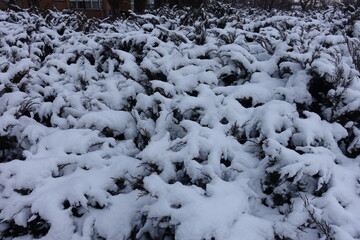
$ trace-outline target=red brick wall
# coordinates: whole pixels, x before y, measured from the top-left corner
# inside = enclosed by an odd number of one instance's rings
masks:
[[[81,10],[81,12],[83,12],[87,17],[92,18],[90,17],[102,18],[106,17],[106,13],[105,10],[101,10],[102,9],[98,10]]]
[[[40,0],[40,8],[45,9],[53,9],[55,8],[59,10],[70,8],[69,7],[68,1],[60,1],[44,0]]]
[[[129,0],[125,0],[121,3],[123,4],[120,4],[120,8],[124,11],[132,9],[131,8],[131,1]]]
[[[108,1],[109,0],[103,0],[103,5],[102,9],[96,9],[92,10],[88,9],[84,10],[78,9],[76,10],[79,11],[84,12],[87,17],[92,17],[103,18],[107,17],[110,13],[110,7]],[[48,0],[40,0],[40,2],[39,7],[43,9],[53,9],[55,8],[59,10],[65,9],[69,9],[70,8],[70,4],[69,0],[58,1]],[[126,11],[131,9],[131,0],[123,0],[120,5],[120,7],[121,11]],[[16,0],[15,2],[17,6],[24,8],[29,8],[29,1],[31,0]],[[8,9],[7,5],[4,0],[0,0],[0,9]]]
[[[23,8],[27,8],[31,7],[29,5],[29,1],[27,0],[15,0],[15,4],[20,7]],[[5,1],[4,0],[0,0],[0,9],[4,10],[8,8],[8,7]]]
[[[7,9],[7,5],[4,1],[0,0],[0,9],[2,10]]]

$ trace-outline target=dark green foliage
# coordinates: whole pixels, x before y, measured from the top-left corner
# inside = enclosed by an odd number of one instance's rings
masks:
[[[9,237],[18,237],[26,235],[31,235],[36,239],[46,236],[50,228],[50,227],[49,223],[48,223],[37,214],[33,214],[33,215],[29,221],[27,222],[27,226],[22,226],[16,225],[14,221],[13,220],[7,221],[1,223],[4,227],[4,231],[0,232],[0,236],[4,239],[8,238]]]

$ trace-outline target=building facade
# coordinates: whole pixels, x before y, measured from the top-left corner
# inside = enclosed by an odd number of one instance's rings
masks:
[[[32,6],[36,6],[42,9],[58,9],[56,10],[71,9],[82,12],[88,17],[93,17],[102,18],[106,17],[110,15],[112,11],[111,6],[108,0],[12,0],[12,3],[22,8],[29,8]],[[117,6],[120,11],[134,10],[134,0],[117,0]],[[0,0],[0,9],[8,9],[8,1]]]

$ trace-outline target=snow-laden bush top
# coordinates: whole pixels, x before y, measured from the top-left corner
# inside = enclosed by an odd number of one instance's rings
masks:
[[[359,71],[360,65],[359,14],[335,8],[320,12],[266,12],[255,9],[235,9],[225,5],[216,4],[200,10],[160,9],[156,14],[137,15],[132,14],[114,22],[85,19],[82,15],[69,12],[45,12],[41,13],[0,11],[0,239],[47,239],[51,240],[90,239],[172,239],[189,240],[212,239],[357,239],[360,235],[360,177],[359,173],[360,133],[360,94]]]

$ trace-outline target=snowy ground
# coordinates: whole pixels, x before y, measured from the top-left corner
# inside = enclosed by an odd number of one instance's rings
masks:
[[[0,11],[0,239],[94,240],[147,239],[210,240],[259,240],[360,239],[360,68],[360,13],[337,8],[309,13],[264,12],[254,9],[234,9],[228,6],[214,5],[198,11],[161,9],[156,15],[133,15],[114,22],[85,19],[74,13],[46,12],[40,13]]]

